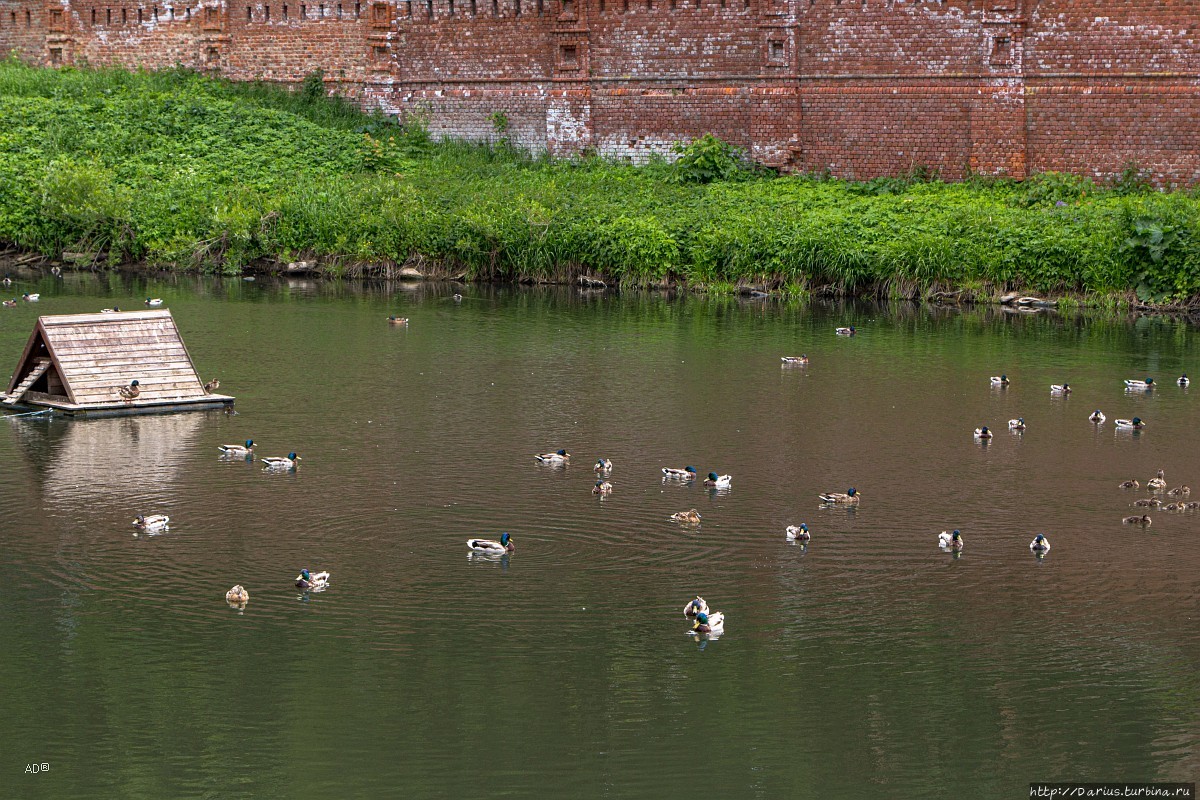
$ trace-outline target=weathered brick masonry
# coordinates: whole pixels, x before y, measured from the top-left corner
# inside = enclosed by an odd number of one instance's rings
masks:
[[[565,155],[586,149],[639,159],[709,130],[750,150],[756,159],[785,168],[862,178],[936,167],[945,176],[1065,170],[1104,177],[1135,161],[1165,182],[1200,183],[1200,4],[1195,0],[793,0],[438,0],[133,2],[129,0],[0,0],[0,50],[34,62],[196,67],[217,70],[232,78],[295,82],[320,67],[333,87],[393,114],[424,114],[433,132],[480,139],[495,137],[492,112],[503,112],[510,123],[506,134],[520,144]]]

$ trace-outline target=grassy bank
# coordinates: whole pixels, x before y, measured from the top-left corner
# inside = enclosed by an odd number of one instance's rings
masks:
[[[508,148],[431,142],[418,122],[403,127],[323,96],[318,83],[292,93],[275,87],[231,84],[183,72],[143,73],[35,69],[0,61],[0,240],[56,258],[63,252],[99,254],[105,263],[146,262],[190,269],[237,272],[249,264],[314,258],[331,271],[366,271],[406,263],[475,279],[568,279],[583,271],[630,285],[672,280],[718,288],[750,282],[803,291],[822,288],[900,296],[959,289],[983,295],[1011,286],[1034,291],[1133,297],[1163,303],[1200,296],[1200,200],[1194,194],[1153,192],[1131,172],[1118,186],[1101,188],[1071,176],[1043,175],[1025,182],[978,180],[958,184],[892,178],[863,183],[775,175],[741,168],[721,153],[697,149],[687,164],[634,167],[592,158],[549,163]]]

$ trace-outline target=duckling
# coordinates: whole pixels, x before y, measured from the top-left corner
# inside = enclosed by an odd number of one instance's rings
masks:
[[[1175,497],[1185,497],[1190,495],[1190,487],[1185,485],[1171,489],[1167,493],[1168,496]]]
[[[693,508],[688,511],[677,512],[671,516],[672,520],[680,523],[693,525],[700,524],[701,520],[701,516],[697,509]]]
[[[714,472],[710,472],[703,483],[704,486],[716,488],[728,488],[731,486],[732,476],[728,474],[719,476]]]
[[[22,295],[22,299],[27,302],[38,302],[40,299],[40,294],[36,293],[26,293]]]
[[[165,530],[169,527],[170,516],[162,514],[156,514],[152,515],[139,515],[134,519],[132,525],[141,531],[154,532]]]
[[[699,634],[709,634],[714,633],[719,634],[723,632],[724,616],[722,612],[712,612],[710,613],[699,613],[696,615],[695,622],[692,629],[692,633]]]
[[[800,356],[783,356],[781,359],[783,365],[807,365],[809,361],[808,355],[804,354]]]
[[[1194,510],[1200,509],[1200,502],[1194,501],[1183,504],[1185,509],[1189,511]]]
[[[1147,488],[1153,491],[1160,491],[1165,489],[1167,485],[1164,471],[1160,469],[1156,477],[1147,482]]]
[[[568,464],[570,460],[570,454],[564,449],[560,449],[554,452],[535,455],[535,459],[541,463],[558,464]]]
[[[1147,425],[1139,417],[1135,417],[1131,420],[1123,419],[1117,419],[1113,421],[1118,429],[1130,429],[1139,430],[1145,427]]]
[[[9,308],[15,308],[18,304],[16,299],[11,300],[6,300],[2,301],[2,306]]]
[[[1051,386],[1051,395],[1065,395],[1071,393],[1071,387],[1067,384],[1058,385],[1053,383]]]
[[[856,328],[852,325],[848,327],[839,327],[835,329],[836,335],[843,336],[852,336],[856,335]]]
[[[1044,535],[1039,533],[1035,536],[1034,540],[1030,543],[1029,548],[1032,552],[1039,553],[1047,553],[1050,549],[1050,544],[1048,540]]]
[[[475,538],[467,540],[467,546],[471,551],[495,554],[510,553],[515,551],[515,543],[511,536],[506,532],[501,535],[500,541],[481,539]]]
[[[1181,502],[1173,502],[1161,506],[1162,510],[1171,512],[1182,511],[1186,510],[1186,504]]]
[[[218,445],[218,449],[222,452],[223,456],[230,457],[248,458],[252,457],[255,444],[252,439],[247,439],[244,445],[231,444],[227,445]]]
[[[1026,424],[1023,418],[1019,418],[1015,419],[1008,420],[1008,426],[1010,430],[1019,431],[1024,431],[1026,428]]]
[[[943,531],[939,534],[938,541],[939,548],[945,549],[962,550],[965,543],[959,530],[955,529],[952,533]]]
[[[1000,376],[991,376],[990,381],[991,385],[996,386],[1006,386],[1010,384],[1010,381],[1005,374]]]
[[[220,383],[219,379],[214,379],[203,384],[203,388],[206,394],[211,394],[220,387]]]
[[[1105,415],[1098,409],[1090,415],[1088,419],[1094,423],[1103,423],[1106,419]]]
[[[1150,515],[1135,515],[1133,516],[1126,517],[1122,519],[1123,524],[1138,524],[1147,527],[1151,525],[1152,521]]]
[[[229,604],[234,605],[245,605],[249,600],[249,595],[246,589],[240,585],[234,585],[226,594],[226,599]]]
[[[1139,507],[1156,508],[1161,505],[1161,501],[1157,498],[1150,497],[1152,498],[1145,498],[1139,499],[1134,502],[1134,505]]]
[[[99,313],[116,313],[122,310],[118,307],[113,307],[109,308],[102,308]]]
[[[697,475],[697,471],[695,467],[691,466],[687,466],[682,469],[669,468],[665,467],[661,469],[663,475],[666,478],[690,481],[694,479]]]
[[[119,396],[127,402],[131,402],[139,397],[141,392],[138,380],[135,379],[127,386],[117,388],[116,391]]]
[[[1141,391],[1153,389],[1155,385],[1153,377],[1148,377],[1144,380],[1130,379],[1123,380],[1127,390]]]
[[[974,430],[974,436],[975,438],[984,440],[993,438],[993,435],[987,426],[983,426]]]
[[[592,490],[592,493],[601,496],[609,496],[613,491],[613,487],[610,482],[597,480]]]
[[[1126,489],[1135,489],[1140,488],[1140,483],[1135,479],[1129,479],[1119,484],[1119,488]]]
[[[145,301],[145,305],[155,307],[163,305],[163,300],[159,298],[147,298]]]
[[[315,573],[310,573],[306,567],[300,573],[295,580],[296,587],[303,590],[322,590],[328,586],[330,575],[330,571],[323,571]]]
[[[855,506],[859,504],[861,493],[852,487],[845,493],[825,493],[818,495],[822,502],[829,504]]]
[[[598,474],[609,474],[613,469],[613,463],[611,460],[604,458],[599,458],[594,466],[594,471]]]
[[[408,318],[393,316],[388,316],[388,322],[393,325],[403,326],[407,326],[409,321]]]
[[[684,607],[683,612],[686,618],[693,618],[702,613],[706,614],[710,611],[706,602],[701,596],[697,595],[694,599],[690,600]]]
[[[797,526],[788,526],[785,531],[785,536],[787,541],[801,541],[806,542],[811,540],[811,534],[805,522]]]
[[[285,471],[297,469],[297,462],[302,459],[293,451],[289,453],[287,457],[263,457],[259,460],[265,465],[263,470],[276,471]]]
[[[1186,388],[1190,384],[1190,380],[1186,374],[1183,374],[1177,381],[1178,386]]]

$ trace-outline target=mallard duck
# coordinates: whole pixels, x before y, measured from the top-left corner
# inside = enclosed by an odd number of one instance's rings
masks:
[[[824,503],[842,505],[848,505],[855,506],[859,504],[861,493],[852,487],[848,489],[846,493],[823,493],[818,496]]]
[[[231,444],[229,445],[218,445],[219,450],[226,456],[246,458],[252,456],[255,444],[252,439],[247,439],[244,445]]]
[[[1152,491],[1160,491],[1166,488],[1167,484],[1165,480],[1165,474],[1164,470],[1160,469],[1155,478],[1150,479],[1147,483],[1147,488]]]
[[[1127,389],[1136,390],[1146,390],[1154,388],[1154,380],[1151,376],[1144,380],[1130,379],[1123,380]]]
[[[555,452],[535,455],[535,459],[541,463],[560,464],[565,464],[570,462],[570,454],[564,449],[560,449]]]
[[[127,386],[119,387],[115,390],[121,398],[128,402],[131,402],[140,396],[140,391],[139,381],[135,379]]]
[[[856,328],[852,325],[848,327],[839,327],[835,329],[836,335],[843,336],[852,336],[856,335]]]
[[[714,633],[718,634],[723,632],[724,616],[722,612],[702,613],[696,615],[693,627],[692,632],[696,634],[707,634]]]
[[[1175,497],[1185,497],[1190,495],[1190,487],[1186,486],[1186,485],[1170,489],[1167,493],[1168,496]]]
[[[259,460],[264,464],[264,470],[285,471],[295,469],[300,458],[295,452],[291,452],[285,457],[263,457]]]
[[[693,480],[697,475],[697,471],[695,467],[691,466],[687,466],[683,469],[667,468],[665,467],[661,469],[662,473],[666,478],[684,480]]]
[[[710,472],[703,483],[704,486],[716,488],[728,488],[731,486],[732,476],[728,474],[719,476],[714,472]]]
[[[220,385],[219,379],[214,379],[210,381],[203,384],[203,388],[206,394],[210,394],[219,389]]]
[[[1190,380],[1186,374],[1182,374],[1180,378],[1178,378],[1177,383],[1180,387],[1186,387],[1190,384]]]
[[[1103,423],[1106,419],[1105,415],[1097,408],[1089,417],[1089,421],[1096,423]]]
[[[1035,537],[1030,543],[1029,548],[1032,552],[1039,553],[1047,553],[1050,549],[1050,544],[1048,540],[1044,535],[1039,533]]]
[[[1051,387],[1051,395],[1065,395],[1071,393],[1071,389],[1068,383],[1060,385],[1052,384]]]
[[[393,325],[406,326],[409,322],[408,318],[393,316],[388,316],[388,322]]]
[[[162,514],[156,514],[152,515],[138,515],[133,521],[132,525],[142,531],[158,531],[167,529],[170,520],[169,516]]]
[[[1152,497],[1150,498],[1145,498],[1139,499],[1134,502],[1134,505],[1139,507],[1156,508],[1161,505],[1161,501],[1157,498]]]
[[[1114,420],[1115,426],[1120,429],[1140,429],[1144,428],[1146,424],[1138,417],[1136,417],[1131,420],[1123,419],[1118,419]]]
[[[310,573],[306,567],[300,573],[295,580],[296,587],[303,590],[318,590],[326,588],[330,579],[330,571],[325,571]]]
[[[805,522],[797,526],[788,526],[785,531],[785,536],[787,541],[807,541],[811,540],[811,534]]]
[[[515,551],[515,543],[509,534],[506,532],[501,535],[500,541],[473,538],[466,541],[468,548],[475,552],[492,553],[496,554],[509,553]]]
[[[16,299],[11,300],[5,300],[1,302],[4,307],[13,308],[17,307],[18,304]]]
[[[974,437],[978,439],[990,439],[994,436],[987,426],[983,426],[974,430]]]
[[[697,595],[694,599],[690,600],[684,607],[683,612],[686,618],[694,618],[701,613],[707,614],[709,610],[707,603],[702,597]]]
[[[944,531],[939,534],[938,543],[941,548],[949,550],[962,550],[965,543],[959,530],[955,529],[951,534]]]
[[[1126,489],[1135,489],[1140,488],[1140,483],[1135,479],[1129,479],[1119,484],[1119,488]]]
[[[782,364],[787,365],[806,365],[810,362],[808,356],[806,354],[799,356],[785,356],[781,357]]]
[[[455,293],[452,297],[454,302],[459,303],[465,298],[459,293]]]
[[[62,269],[57,266],[53,266],[50,270],[50,274],[55,277],[62,277]]]
[[[1122,524],[1138,524],[1144,526],[1150,526],[1152,522],[1150,515],[1135,515],[1122,518]]]
[[[1010,430],[1018,431],[1022,431],[1026,429],[1026,424],[1023,418],[1008,420],[1008,426]]]
[[[109,308],[102,308],[99,313],[117,313],[121,311],[118,307],[113,307]]]
[[[996,386],[1006,386],[1010,384],[1010,381],[1005,374],[1000,376],[991,376],[990,381],[991,385]]]
[[[688,511],[677,512],[671,516],[672,520],[680,523],[689,524],[699,524],[701,521],[701,516],[697,509],[693,508]]]
[[[613,487],[610,482],[597,480],[592,490],[593,494],[604,496],[610,495],[613,491]]]
[[[2,281],[2,285],[9,286],[13,284],[11,277],[5,276]]]
[[[613,469],[613,464],[611,460],[604,458],[599,458],[594,467],[594,472],[601,474],[605,474],[610,473]]]
[[[159,306],[163,305],[163,300],[159,298],[147,298],[145,301],[145,305],[153,307]]]
[[[245,605],[249,600],[249,595],[246,589],[240,585],[234,585],[225,595],[227,602],[233,605]]]
[[[22,299],[27,302],[38,302],[40,299],[40,294],[36,293],[26,293],[22,295]]]

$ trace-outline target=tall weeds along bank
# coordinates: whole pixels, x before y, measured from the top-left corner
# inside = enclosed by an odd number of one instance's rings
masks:
[[[749,168],[729,146],[709,136],[678,148],[679,161],[638,167],[591,158],[551,161],[512,150],[503,140],[496,146],[431,141],[418,119],[404,126],[323,95],[318,75],[298,90],[217,80],[182,71],[46,70],[0,61],[0,240],[56,258],[63,252],[98,254],[107,263],[141,262],[208,271],[238,272],[252,262],[316,258],[330,271],[417,260],[469,278],[562,280],[583,271],[631,285],[673,280],[712,287],[746,282],[903,295],[935,289],[1065,291],[1135,295],[1146,302],[1177,302],[1200,296],[1200,201],[1194,193],[1152,191],[1133,166],[1114,187],[1071,176],[1045,173],[1025,181],[978,180],[952,185],[920,175],[861,183],[776,174]]]

